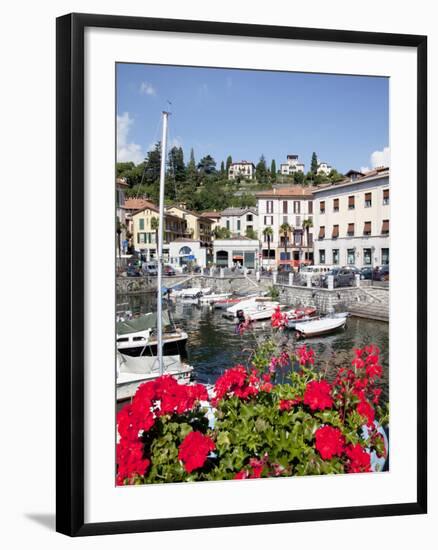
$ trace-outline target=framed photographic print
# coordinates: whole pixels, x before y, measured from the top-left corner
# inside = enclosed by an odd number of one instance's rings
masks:
[[[427,513],[426,431],[426,37],[422,36],[70,13],[57,22],[57,531],[73,536]]]

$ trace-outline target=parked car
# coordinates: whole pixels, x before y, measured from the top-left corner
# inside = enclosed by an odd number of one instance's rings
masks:
[[[368,266],[364,266],[360,271],[360,276],[361,280],[371,280],[373,271],[372,272],[372,268]]]
[[[382,266],[378,266],[374,268],[373,275],[373,280],[380,281],[388,281],[389,279],[389,265],[384,265]]]
[[[158,274],[158,272],[156,263],[152,262],[147,262],[149,263],[144,262],[142,267],[144,274],[151,276],[157,276]]]
[[[168,265],[165,265],[163,269],[163,275],[168,276],[174,276],[176,275],[176,271],[175,270],[172,266]]]
[[[141,275],[140,269],[135,265],[133,264],[129,264],[127,267],[126,272],[126,276],[129,277],[140,277]]]
[[[328,278],[331,274],[333,277],[333,284],[335,288],[349,286],[353,286],[355,282],[355,276],[354,272],[350,269],[340,268],[334,268],[321,277],[321,283],[323,287],[328,288]]]

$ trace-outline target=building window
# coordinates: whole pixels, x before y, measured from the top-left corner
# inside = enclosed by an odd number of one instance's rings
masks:
[[[145,244],[146,242],[146,233],[138,233],[137,236],[137,243],[140,244]]]
[[[338,265],[339,263],[339,249],[334,249],[332,250],[333,260],[333,265]]]
[[[288,222],[288,216],[283,216],[283,224],[287,224]]]
[[[283,214],[287,214],[288,212],[288,201],[283,201]]]
[[[347,236],[352,237],[350,236],[354,236],[354,223],[349,223],[347,229]]]
[[[389,220],[383,220],[382,225],[382,235],[388,235],[389,233]]]
[[[140,218],[139,221],[139,230],[144,230],[144,222],[145,222],[144,218]]]
[[[325,201],[320,201],[320,214],[324,214],[325,212]]]
[[[339,198],[337,198],[333,200],[333,211],[335,212],[339,212]]]
[[[324,239],[325,237],[325,226],[320,226],[318,237],[320,239]]]
[[[268,226],[272,226],[273,224],[273,217],[271,216],[264,216],[264,225]]]
[[[389,203],[389,189],[385,189],[384,191],[383,189],[383,205],[388,205]]]
[[[275,260],[275,249],[270,249],[268,252],[268,249],[263,249],[262,252],[262,258],[264,259],[268,259]]]
[[[354,195],[348,197],[348,209],[351,210],[355,208],[355,199]]]
[[[365,207],[367,208],[372,206],[372,193],[370,192],[366,193],[365,194]]]
[[[247,222],[252,222],[253,220],[253,216],[252,214],[248,214],[246,217]]]
[[[226,220],[226,229],[229,230],[230,230],[230,221],[228,220]]]
[[[339,225],[334,225],[333,227],[332,234],[332,238],[335,239],[339,237]]]
[[[241,227],[241,221],[239,220],[237,220],[237,231],[240,231]]]
[[[381,261],[382,265],[389,265],[389,248],[382,248],[381,251]]]
[[[355,261],[355,250],[354,248],[352,249],[347,249],[347,264],[350,265],[354,265]]]
[[[308,202],[308,212],[309,214],[313,214],[313,202],[314,201],[310,200]]]
[[[321,249],[319,251],[319,263],[321,264],[325,264],[325,250]]]
[[[267,201],[266,204],[266,212],[269,213],[273,213],[273,201]]]
[[[363,251],[363,261],[364,265],[371,265],[372,261],[371,250],[371,248],[364,248]]]
[[[367,236],[371,235],[371,221],[366,221],[364,224],[364,229],[363,233],[366,237]]]
[[[294,214],[300,214],[300,201],[294,201],[293,206],[294,210]]]
[[[298,227],[300,227],[301,223],[301,218],[300,216],[296,216],[296,220],[295,221],[297,222],[294,224]]]

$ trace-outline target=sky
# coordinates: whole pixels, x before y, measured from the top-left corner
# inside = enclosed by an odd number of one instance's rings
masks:
[[[316,151],[319,161],[327,163],[344,173],[351,169],[365,170],[382,165],[389,165],[389,78],[377,77],[186,67],[118,63],[117,68],[117,160],[139,163],[161,137],[161,111],[170,110],[168,148],[175,145],[183,148],[186,163],[193,147],[197,163],[205,154],[212,154],[218,166],[231,154],[233,161],[248,160],[256,164],[263,153],[269,166],[273,158],[276,162],[277,170],[288,154],[297,154],[309,171],[312,152]]]

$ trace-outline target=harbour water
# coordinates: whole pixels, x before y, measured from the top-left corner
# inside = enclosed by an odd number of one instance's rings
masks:
[[[256,322],[253,327],[242,335],[236,334],[235,323],[222,317],[222,311],[206,306],[200,307],[195,303],[178,301],[167,304],[175,322],[188,333],[188,361],[194,368],[194,380],[204,383],[213,383],[228,368],[238,363],[246,364],[251,356],[257,343],[267,337],[271,332],[270,323]],[[384,401],[389,399],[389,323],[353,317],[347,319],[346,329],[330,335],[307,339],[306,343],[313,348],[316,354],[315,368],[324,370],[328,378],[333,377],[338,367],[349,365],[354,356],[353,349],[372,343],[380,347],[383,370],[382,388]],[[149,294],[118,296],[118,310],[128,309],[134,312],[145,313],[156,310],[156,298]],[[284,337],[294,339],[294,331],[285,331]]]

